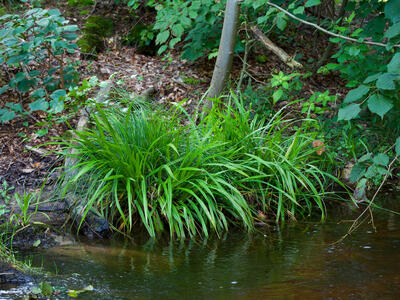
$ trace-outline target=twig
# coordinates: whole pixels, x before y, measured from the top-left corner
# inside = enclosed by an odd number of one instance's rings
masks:
[[[350,41],[362,44],[374,45],[375,46],[385,47],[392,46],[392,45],[376,42],[363,41],[338,34],[332,32],[325,29],[321,27],[316,24],[309,22],[297,17],[286,10],[275,4],[270,2],[265,3],[276,8],[290,17],[302,23],[313,27],[329,35],[340,38]],[[393,45],[393,47],[400,48],[400,44],[395,44],[397,45]]]
[[[393,160],[392,160],[388,166],[387,173],[386,173],[384,178],[376,191],[373,196],[367,207],[363,210],[359,216],[355,219],[345,235],[336,242],[332,244],[334,244],[338,243],[342,241],[346,238],[360,226],[365,220],[360,221],[364,215],[367,211],[371,214],[372,225],[375,231],[376,229],[373,220],[371,207],[376,197],[382,188],[388,177],[393,164],[398,158],[397,154]]]
[[[290,67],[293,68],[302,68],[303,66],[292,57],[285,52],[285,51],[274,44],[268,37],[264,35],[260,29],[256,26],[251,26],[251,30],[255,35],[262,43],[265,47],[274,53],[286,64]]]

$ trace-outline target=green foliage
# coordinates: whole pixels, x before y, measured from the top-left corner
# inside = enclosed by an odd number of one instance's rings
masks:
[[[95,34],[86,33],[79,39],[77,43],[80,48],[81,52],[85,54],[95,54],[103,50],[104,48],[104,43],[103,39],[99,35]]]
[[[5,204],[9,204],[10,200],[11,200],[11,196],[9,194],[13,189],[14,191],[14,186],[9,186],[9,185],[5,179],[4,178],[2,184],[0,187],[0,199],[2,199],[3,200]]]
[[[90,16],[84,26],[84,34],[77,43],[81,50],[81,52],[90,57],[90,54],[95,54],[102,51],[105,47],[105,43],[104,38],[109,37],[112,35],[114,27],[112,20],[108,18],[100,16]]]
[[[66,53],[73,53],[78,46],[72,41],[78,37],[74,32],[78,30],[77,25],[68,25],[68,21],[63,18],[58,10],[46,10],[39,8],[29,10],[22,15],[5,15],[0,18],[3,24],[0,30],[0,62],[9,68],[17,71],[14,77],[6,84],[0,87],[0,95],[9,90],[23,94],[30,93],[30,97],[34,102],[30,104],[31,111],[42,110],[52,113],[58,113],[63,110],[65,89],[74,86],[77,79],[75,68],[66,58]],[[23,113],[22,104],[8,103],[6,108],[0,110],[0,122],[8,121]]]
[[[26,193],[25,190],[23,195],[16,193],[14,195],[15,200],[20,210],[20,212],[13,212],[10,217],[10,223],[16,222],[17,225],[21,226],[25,226],[29,224],[32,217],[32,216],[36,214],[36,211],[32,212],[29,212],[30,206],[34,204],[35,204],[37,208],[38,201],[38,197],[34,194],[30,193]]]
[[[278,114],[268,123],[251,119],[250,114],[236,97],[232,95],[231,102],[220,110],[217,106],[196,125],[193,121],[187,126],[182,126],[179,109],[168,114],[158,111],[142,109],[124,109],[116,108],[105,111],[98,106],[98,111],[94,118],[94,128],[79,132],[67,142],[62,142],[67,148],[76,150],[75,154],[66,154],[78,158],[79,163],[67,171],[76,174],[66,183],[65,192],[75,192],[85,205],[84,217],[89,210],[98,210],[120,230],[132,232],[140,223],[152,237],[168,228],[171,236],[183,237],[200,234],[206,236],[213,232],[220,233],[233,224],[242,226],[248,230],[252,229],[256,209],[260,209],[278,221],[283,221],[287,216],[308,215],[315,206],[325,215],[324,205],[322,199],[325,184],[324,179],[327,175],[317,167],[326,159],[316,154],[312,144],[314,134],[312,121],[305,121],[303,126],[292,131],[293,123],[281,120]]]
[[[85,33],[96,34],[102,37],[109,37],[112,35],[114,27],[112,20],[109,18],[101,16],[90,16],[87,20],[84,27],[84,31]]]
[[[134,25],[127,35],[123,38],[124,42],[128,45],[132,45],[136,46],[137,53],[154,56],[157,52],[157,47],[155,44],[155,36],[154,31],[152,25],[145,25],[141,23],[137,23],[139,24]]]
[[[93,0],[68,0],[68,5],[72,7],[86,7],[91,6],[95,3],[94,2]]]

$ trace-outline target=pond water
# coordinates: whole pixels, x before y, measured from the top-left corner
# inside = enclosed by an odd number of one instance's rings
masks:
[[[238,232],[233,232],[221,237],[199,242],[163,242],[145,241],[141,242],[123,241],[88,241],[54,248],[32,255],[34,264],[43,266],[47,270],[58,275],[46,278],[52,285],[62,286],[72,289],[81,289],[90,284],[94,287],[94,291],[79,295],[78,299],[306,299],[400,299],[400,216],[392,214],[379,215],[375,216],[376,233],[369,224],[362,225],[351,237],[340,243],[332,244],[344,235],[350,224],[345,222],[338,224],[338,218],[334,218],[323,224],[316,222],[299,223],[281,228],[264,229],[251,235]]]

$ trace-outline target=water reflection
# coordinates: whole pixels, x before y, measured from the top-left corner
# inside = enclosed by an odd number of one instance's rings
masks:
[[[47,279],[56,285],[79,289],[91,283],[95,288],[95,292],[85,295],[83,299],[400,299],[400,277],[399,273],[400,261],[400,216],[393,215],[376,221],[378,232],[374,233],[366,223],[350,238],[339,244],[334,244],[346,231],[348,225],[329,221],[325,224],[307,223],[287,226],[280,230],[260,232],[250,235],[237,232],[206,241],[195,241],[163,243],[150,240],[144,243],[134,243],[130,241],[87,242],[63,247],[54,248],[35,256],[38,264],[42,262],[42,255],[46,269],[58,273],[56,277]]]

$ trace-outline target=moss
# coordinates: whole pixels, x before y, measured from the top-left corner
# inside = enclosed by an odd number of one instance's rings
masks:
[[[196,78],[187,77],[183,77],[182,79],[184,83],[191,85],[200,85],[200,84],[205,82],[205,80],[196,79]]]
[[[81,10],[79,13],[79,15],[88,15],[90,13],[89,10]]]
[[[104,48],[104,44],[103,40],[99,35],[88,33],[86,33],[79,39],[77,43],[83,53],[88,54],[90,55],[91,53],[95,54],[103,50]]]
[[[5,7],[1,5],[0,6],[0,16],[2,16],[6,14],[7,14],[7,10],[6,7]]]
[[[114,27],[112,20],[110,18],[106,18],[101,16],[90,16],[87,20],[86,24],[85,25],[84,32],[88,34],[94,34],[98,35],[102,37],[108,37],[112,35]]]
[[[157,47],[155,43],[155,36],[153,32],[153,29],[151,25],[146,25],[139,23],[133,27],[127,35],[123,37],[123,40],[126,45],[135,46],[137,53],[154,56],[157,51]]]
[[[68,0],[68,2],[69,6],[74,7],[84,7],[91,6],[95,3],[94,2],[93,0]]]

